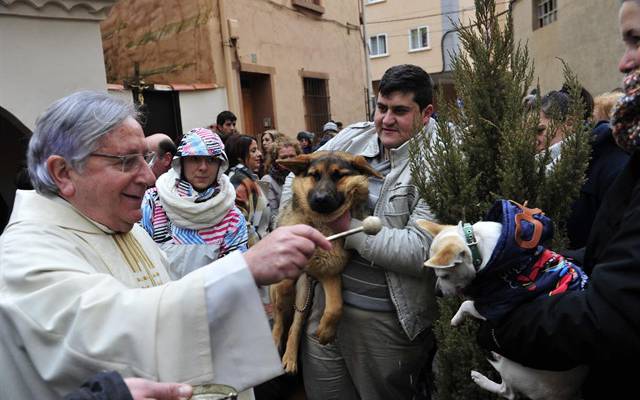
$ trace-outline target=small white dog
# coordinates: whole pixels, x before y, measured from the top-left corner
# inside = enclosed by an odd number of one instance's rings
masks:
[[[425,220],[418,221],[418,225],[433,236],[429,258],[424,265],[434,269],[437,277],[437,285],[445,296],[470,292],[473,299],[464,301],[452,319],[451,324],[458,327],[469,315],[482,320],[498,318],[519,304],[543,293],[550,295],[567,290],[581,290],[586,283],[586,275],[578,268],[559,255],[539,246],[540,239],[551,234],[550,221],[538,209],[532,210],[515,203],[503,200],[493,208],[495,219],[504,222],[484,221],[473,224],[441,225]],[[579,398],[580,387],[588,371],[585,365],[566,371],[548,371],[529,368],[492,352],[494,359],[489,361],[503,379],[500,385],[476,371],[471,371],[472,380],[482,388],[508,399],[515,399],[518,392],[533,400],[566,400]],[[508,271],[502,268],[499,273],[486,273],[490,268],[499,268],[507,264]],[[524,268],[521,260],[534,261],[530,267]],[[505,308],[504,298],[512,299],[511,305]]]

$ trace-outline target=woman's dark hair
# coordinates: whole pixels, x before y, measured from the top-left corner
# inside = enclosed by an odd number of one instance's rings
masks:
[[[593,113],[594,105],[594,101],[593,97],[590,92],[583,87],[580,87],[580,96],[583,102],[585,108],[583,118],[585,121],[590,119]],[[570,96],[570,88],[566,84],[562,86],[561,92],[565,93]]]
[[[566,85],[564,85],[560,91],[552,91],[546,94],[541,100],[541,109],[545,115],[550,116],[555,115],[563,120],[565,119],[569,111],[570,97],[570,88]],[[580,97],[584,106],[584,111],[583,118],[585,121],[590,119],[593,113],[594,104],[592,95],[584,88],[580,86]]]
[[[242,134],[236,134],[229,137],[225,145],[225,151],[229,160],[229,168],[230,168],[240,163],[244,163],[247,158],[249,154],[249,149],[253,140],[257,143],[256,139],[250,136]]]
[[[564,92],[555,90],[546,94],[541,100],[541,111],[548,117],[556,117],[564,120],[568,114],[570,98],[568,94]]]

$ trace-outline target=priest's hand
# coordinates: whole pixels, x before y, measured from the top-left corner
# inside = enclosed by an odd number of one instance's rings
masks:
[[[306,225],[294,225],[278,228],[258,242],[244,254],[245,260],[257,284],[264,285],[275,283],[285,278],[294,278],[298,277],[314,253],[317,246],[327,251],[331,249],[331,244],[318,230]]]
[[[192,393],[192,389],[190,385],[175,383],[161,383],[139,378],[125,378],[125,382],[134,400],[145,400],[149,399],[162,400],[178,400],[191,398]]]

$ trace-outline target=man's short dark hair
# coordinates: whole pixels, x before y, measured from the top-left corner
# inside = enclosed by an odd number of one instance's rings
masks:
[[[397,91],[404,94],[411,93],[414,95],[414,100],[419,106],[421,112],[429,105],[432,104],[433,99],[431,78],[426,71],[416,65],[406,64],[394,66],[386,70],[380,81],[379,89],[379,93],[386,97]]]
[[[172,157],[176,155],[177,151],[177,147],[173,141],[168,139],[164,139],[158,143],[158,151],[160,155],[163,155],[167,153],[167,152],[171,153]]]
[[[217,117],[216,121],[217,125],[222,126],[226,121],[230,121],[234,122],[238,119],[237,118],[232,112],[228,111],[221,111],[217,116]]]

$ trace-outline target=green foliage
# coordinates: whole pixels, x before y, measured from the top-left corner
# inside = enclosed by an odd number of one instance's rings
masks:
[[[436,358],[435,380],[437,384],[437,391],[434,395],[434,400],[461,400],[499,399],[499,397],[478,389],[470,377],[471,369],[478,370],[490,379],[499,382],[499,375],[491,368],[486,360],[491,355],[478,347],[475,340],[475,333],[478,327],[478,322],[472,319],[468,319],[460,326],[452,328],[449,322],[457,310],[462,299],[454,297],[439,298],[440,319],[435,323],[434,332],[439,348]]]
[[[461,49],[452,62],[455,87],[463,108],[449,102],[440,106],[436,134],[423,133],[413,142],[410,151],[410,165],[418,191],[440,223],[455,224],[459,221],[474,222],[482,219],[496,199],[507,198],[542,209],[554,222],[557,234],[551,247],[558,248],[565,243],[565,222],[573,202],[579,194],[590,153],[590,126],[583,121],[584,105],[580,98],[580,88],[576,76],[564,65],[565,82],[570,88],[571,99],[568,116],[562,121],[554,114],[547,130],[547,144],[561,128],[565,135],[559,157],[553,157],[549,149],[537,154],[536,137],[539,122],[540,98],[530,111],[524,110],[523,99],[533,82],[533,68],[526,46],[514,43],[510,15],[506,24],[500,24],[495,11],[495,0],[475,0],[476,24],[458,27]],[[473,324],[458,329],[449,327],[449,320],[460,304],[459,299],[443,299],[441,303],[441,318],[435,326],[439,341],[436,381],[437,399],[491,399],[495,397],[476,387],[470,379],[470,370],[475,369],[488,376],[492,371],[483,351],[476,346]]]

